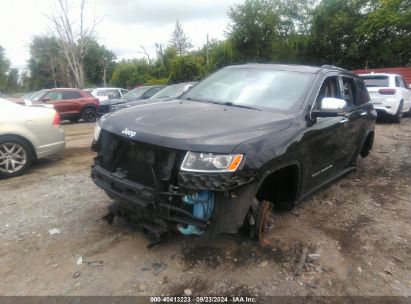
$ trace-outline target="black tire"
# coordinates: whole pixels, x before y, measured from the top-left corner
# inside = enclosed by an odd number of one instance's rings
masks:
[[[79,118],[71,118],[68,120],[72,123],[74,123],[78,122]]]
[[[82,119],[87,122],[92,122],[96,121],[97,117],[97,112],[95,108],[91,107],[87,107],[83,109],[81,115]]]
[[[34,152],[31,146],[24,140],[15,136],[8,135],[0,137],[0,179],[13,177],[21,175],[29,168],[35,157]]]
[[[393,122],[398,123],[402,122],[401,121],[401,119],[403,115],[402,108],[403,110],[403,101],[401,101],[399,105],[396,113],[393,117]]]

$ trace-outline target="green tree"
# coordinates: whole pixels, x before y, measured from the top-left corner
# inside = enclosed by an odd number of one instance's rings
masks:
[[[110,83],[115,86],[123,87],[131,89],[138,85],[145,84],[154,78],[153,74],[154,72],[154,67],[148,63],[145,59],[135,59],[131,60],[124,60],[117,64],[114,69]]]
[[[4,92],[6,88],[7,84],[8,73],[10,65],[10,63],[5,54],[5,50],[0,44],[0,92]]]
[[[363,42],[360,35],[357,30],[360,21],[365,17],[363,8],[367,0],[323,0],[313,13],[313,21],[310,34],[310,56],[315,64],[331,64],[343,67],[349,68],[357,66],[362,60],[363,52],[360,46]]]
[[[177,20],[176,23],[175,28],[172,34],[172,36],[170,40],[170,45],[178,51],[176,52],[180,55],[187,53],[193,46],[190,39],[189,38],[184,32],[179,20]]]
[[[232,42],[234,47],[239,54],[242,60],[253,60],[258,61],[271,59],[273,52],[273,42],[280,39],[282,30],[278,4],[273,0],[247,0],[242,4],[237,4],[229,9],[228,14],[230,21],[228,32],[228,37]]]
[[[379,1],[373,1],[372,7],[367,3],[364,5],[373,8],[359,22],[357,29],[362,38],[361,50],[364,54],[362,61],[357,67],[372,67],[395,66],[405,66],[411,64],[411,0],[381,0]]]
[[[55,87],[70,87],[74,84],[72,75],[70,71],[64,56],[61,51],[57,42],[56,38],[52,37],[39,36],[35,36],[30,43],[30,58],[28,62],[28,68],[30,72],[30,77],[28,86],[30,90],[34,90]]]
[[[11,68],[9,72],[7,78],[7,84],[6,88],[7,92],[12,93],[14,93],[18,91],[19,87],[19,81],[18,83],[19,77],[19,72],[17,68]]]
[[[96,41],[92,40],[89,44],[84,60],[84,67],[86,82],[93,86],[98,85],[107,86],[108,81],[111,79],[113,71],[115,64],[116,55],[112,51],[108,50],[105,46],[101,45]]]
[[[183,56],[179,56],[175,58],[171,61],[170,82],[174,83],[185,82],[189,81],[198,80],[202,78],[204,74],[204,69],[202,63],[201,65],[203,59],[190,55]]]

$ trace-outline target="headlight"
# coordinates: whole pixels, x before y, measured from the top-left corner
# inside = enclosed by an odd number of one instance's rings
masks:
[[[122,105],[111,105],[110,108],[110,112],[116,112],[118,111],[129,107],[128,105],[124,105],[120,104]]]
[[[109,110],[110,112],[114,112],[118,111],[118,106],[116,105],[110,105]]]
[[[243,154],[225,155],[221,155],[209,153],[197,153],[188,151],[186,155],[181,166],[181,170],[187,171],[198,172],[231,172],[236,171],[240,164],[243,158]]]
[[[100,134],[101,132],[101,127],[99,125],[99,121],[97,121],[94,129],[94,139],[97,143]]]

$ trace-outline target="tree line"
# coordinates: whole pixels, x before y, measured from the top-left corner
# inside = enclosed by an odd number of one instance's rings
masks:
[[[96,41],[91,29],[88,36],[69,41],[62,35],[34,37],[30,45],[30,58],[28,62],[28,71],[19,76],[17,70],[9,68],[10,64],[4,55],[4,49],[0,47],[0,91],[33,90],[50,87],[67,86],[104,86],[108,84],[121,87],[132,88],[140,84],[163,84],[197,80],[226,65],[250,62],[264,62],[321,65],[328,64],[339,66],[347,69],[374,68],[411,65],[411,0],[247,0],[231,7],[227,11],[230,20],[226,33],[226,39],[208,41],[200,48],[194,50],[190,39],[184,32],[182,25],[177,21],[168,46],[156,45],[156,58],[151,58],[142,45],[145,58],[117,61],[114,53]],[[77,49],[83,45],[81,56],[77,56],[84,74],[83,82],[79,81],[71,66],[64,46],[71,43]],[[84,39],[88,40],[84,49]],[[65,0],[59,0],[63,5]]]

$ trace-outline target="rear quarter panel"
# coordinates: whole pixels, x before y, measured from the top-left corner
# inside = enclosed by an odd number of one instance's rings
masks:
[[[54,109],[49,109],[37,107],[21,107],[23,108],[18,108],[14,111],[6,110],[0,114],[0,136],[5,135],[14,135],[22,137],[29,141],[34,148],[37,156],[40,157],[47,152],[47,145],[58,142],[64,142],[64,132],[58,128],[52,125],[55,113]]]

